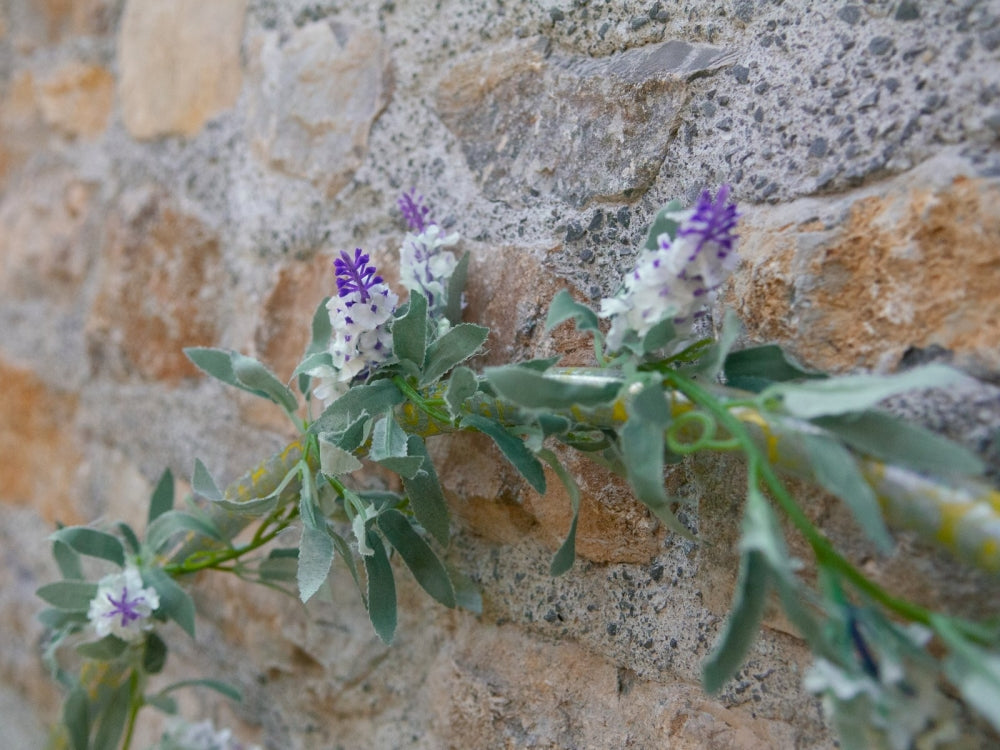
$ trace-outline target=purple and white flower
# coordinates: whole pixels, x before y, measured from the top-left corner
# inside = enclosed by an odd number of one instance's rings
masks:
[[[167,727],[158,744],[150,750],[259,750],[259,746],[247,746],[238,741],[229,729],[216,730],[212,722],[208,720],[192,724],[176,717],[168,721]]]
[[[610,352],[620,349],[627,333],[633,330],[640,339],[663,319],[672,319],[679,336],[688,333],[694,320],[704,314],[712,294],[728,277],[739,261],[735,249],[736,235],[734,231],[738,217],[735,204],[727,203],[729,187],[723,184],[714,198],[705,190],[694,208],[669,215],[680,224],[674,240],[667,234],[660,235],[657,250],[643,252],[633,270],[625,277],[622,291],[615,297],[602,300],[600,316],[612,319],[607,341]]]
[[[400,249],[400,281],[408,290],[421,292],[428,302],[428,314],[433,318],[438,317],[445,328],[448,322],[441,317],[447,305],[447,288],[457,263],[455,256],[444,249],[458,242],[459,236],[456,232],[445,236],[438,224],[431,218],[429,207],[423,205],[423,196],[414,197],[415,189],[409,194],[404,193],[397,203],[410,228]]]
[[[159,596],[153,587],[143,587],[143,581],[137,568],[129,565],[121,573],[105,576],[99,583],[97,593],[90,603],[88,617],[99,637],[104,637],[110,634],[129,642],[136,642],[142,639],[144,632],[152,629],[151,615],[159,606]]]
[[[391,356],[391,337],[390,326],[398,297],[377,273],[375,266],[370,263],[370,256],[358,248],[352,255],[343,250],[334,263],[338,293],[328,301],[327,306],[333,332],[329,349],[333,365],[322,365],[309,371],[309,375],[318,379],[314,394],[327,405],[344,393],[355,379],[366,377],[372,370]]]

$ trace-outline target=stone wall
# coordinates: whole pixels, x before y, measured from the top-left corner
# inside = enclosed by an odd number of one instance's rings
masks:
[[[120,518],[140,525],[151,486],[165,466],[186,477],[199,456],[219,478],[234,478],[290,437],[280,415],[199,376],[180,351],[185,345],[225,346],[258,355],[286,378],[304,347],[310,313],[332,287],[331,255],[359,245],[372,252],[390,280],[403,230],[393,202],[401,190],[416,185],[472,255],[468,318],[494,326],[485,363],[560,353],[585,362],[586,351],[562,329],[545,336],[541,324],[550,296],[563,287],[591,301],[614,290],[656,208],[675,196],[690,201],[705,187],[730,182],[743,210],[742,263],[722,301],[739,311],[751,341],[777,340],[807,364],[834,371],[887,370],[931,358],[945,359],[983,379],[980,387],[897,402],[894,408],[1000,462],[1000,2],[993,0],[680,1],[614,0],[335,0],[6,0],[0,7],[0,537],[2,544],[0,711],[14,747],[39,747],[60,699],[39,662],[36,587],[56,576],[43,540],[56,524]],[[669,478],[674,491],[698,500],[699,547],[670,537],[617,483],[582,463],[574,465],[586,490],[574,570],[553,580],[547,563],[570,522],[566,498],[533,495],[484,443],[462,438],[434,446],[455,518],[452,556],[483,588],[481,617],[434,606],[401,572],[401,622],[396,646],[380,645],[342,568],[331,578],[332,599],[301,608],[274,592],[207,575],[197,583],[199,642],[172,631],[171,676],[217,674],[245,690],[242,706],[191,694],[181,701],[189,718],[210,717],[268,748],[735,747],[832,747],[819,705],[800,688],[808,654],[776,614],[737,679],[716,697],[699,691],[699,665],[718,632],[736,578],[732,547],[740,498],[739,465],[709,459],[682,465]],[[979,614],[998,610],[998,588],[903,537],[893,559],[877,560],[827,498],[816,497],[811,510],[884,581],[928,602]]]

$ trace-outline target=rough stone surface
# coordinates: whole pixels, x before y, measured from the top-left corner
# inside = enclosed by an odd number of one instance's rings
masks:
[[[71,63],[52,74],[42,81],[40,87],[40,109],[46,122],[71,135],[94,137],[103,132],[110,116],[114,91],[114,79],[108,70],[99,66],[75,63]]]
[[[540,193],[555,195],[571,203],[630,199],[646,188],[657,174],[688,95],[686,80],[710,73],[734,60],[723,49],[675,41],[622,53],[602,60],[551,55],[545,39],[495,49],[457,65],[442,82],[437,92],[436,111],[458,139],[467,161],[485,195],[492,200],[526,202]]]
[[[240,51],[246,0],[223,0],[207,3],[196,0],[179,0],[169,3],[128,0],[122,15],[118,49],[120,75],[118,91],[124,123],[131,135],[137,138],[151,138],[171,134],[191,136],[200,131],[207,121],[233,106],[240,91],[242,75]]]
[[[346,185],[362,162],[366,153],[369,129],[391,94],[392,85],[387,68],[387,57],[378,33],[365,28],[329,21],[305,25],[284,41],[277,33],[268,33],[254,40],[255,54],[250,123],[255,154],[271,167],[292,176],[308,179],[332,198]]]
[[[101,285],[86,327],[92,368],[121,377],[134,373],[142,377],[172,382],[198,372],[181,351],[185,346],[211,346],[217,343],[220,313],[224,299],[224,280],[217,237],[194,218],[180,213],[155,191],[139,191],[123,199],[117,212],[109,221]]]

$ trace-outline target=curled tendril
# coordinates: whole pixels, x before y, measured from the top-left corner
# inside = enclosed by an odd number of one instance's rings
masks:
[[[671,423],[666,432],[666,440],[669,450],[678,455],[685,455],[704,450],[724,451],[737,449],[740,445],[735,438],[717,439],[719,428],[714,417],[702,411],[691,411],[680,415]],[[697,431],[696,437],[692,440],[690,433]]]

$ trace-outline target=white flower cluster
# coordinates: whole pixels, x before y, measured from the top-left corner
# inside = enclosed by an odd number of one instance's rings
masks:
[[[428,312],[431,317],[440,317],[447,304],[447,286],[457,264],[456,256],[443,248],[456,244],[460,236],[456,233],[443,236],[440,227],[435,224],[431,224],[418,233],[408,232],[400,249],[400,279],[405,288],[421,292],[428,300]]]
[[[312,392],[327,405],[344,393],[355,379],[368,375],[372,368],[383,362],[391,356],[391,338],[390,325],[398,297],[375,271],[374,266],[369,263],[369,256],[356,248],[353,257],[344,251],[335,262],[338,294],[328,300],[327,307],[333,332],[329,348],[333,365],[320,365],[307,373],[320,381]]]
[[[207,720],[194,724],[189,723],[181,719],[175,719],[170,722],[159,743],[150,750],[260,750],[259,746],[246,746],[233,737],[231,730],[227,729],[216,731],[211,721]]]
[[[159,595],[153,587],[144,588],[140,573],[134,566],[128,566],[122,573],[105,576],[99,583],[97,593],[90,603],[88,617],[99,637],[104,637],[110,634],[129,642],[136,642],[142,639],[144,632],[152,629],[151,615],[159,606]]]
[[[657,249],[643,252],[633,270],[625,277],[622,291],[616,297],[603,299],[599,316],[612,319],[607,341],[609,351],[619,351],[627,334],[633,330],[641,340],[655,325],[666,319],[672,319],[679,336],[689,332],[692,323],[704,310],[712,292],[724,282],[739,261],[734,249],[736,237],[733,231],[737,217],[735,205],[726,203],[728,188],[723,185],[714,201],[706,190],[695,208],[668,215],[680,225],[674,240],[667,234],[660,235]]]

